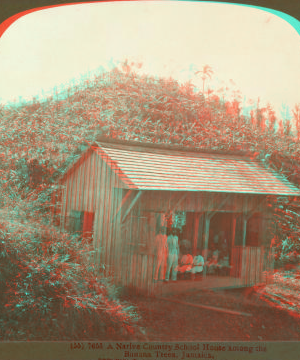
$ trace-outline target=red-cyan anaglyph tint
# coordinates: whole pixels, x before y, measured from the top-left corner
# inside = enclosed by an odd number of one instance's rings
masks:
[[[297,100],[299,51],[291,45],[296,38],[275,16],[255,9],[216,4],[172,3],[157,4],[136,2],[129,5],[116,3],[71,5],[18,14],[2,25],[0,72],[4,87],[0,85],[0,131],[1,295],[2,312],[0,331],[2,340],[119,341],[113,348],[126,358],[210,358],[222,350],[222,345],[210,345],[209,341],[278,341],[299,339],[299,291],[300,215],[299,164],[300,104]],[[263,354],[267,349],[261,344],[254,347],[245,346],[223,350]],[[153,345],[153,341],[178,341],[177,345]],[[144,341],[146,346],[129,345],[124,341]],[[230,20],[233,13],[243,20],[239,25]],[[280,51],[273,34],[279,34]]]

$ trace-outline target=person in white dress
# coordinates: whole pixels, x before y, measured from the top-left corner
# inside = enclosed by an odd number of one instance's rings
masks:
[[[174,231],[168,236],[167,241],[168,248],[167,267],[165,279],[165,280],[169,282],[170,272],[172,272],[172,280],[175,281],[177,280],[177,272],[178,258],[179,252],[178,237]]]

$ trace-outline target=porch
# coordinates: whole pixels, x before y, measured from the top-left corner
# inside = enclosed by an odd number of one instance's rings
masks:
[[[244,286],[243,279],[239,278],[235,278],[230,276],[221,276],[209,275],[199,280],[179,280],[175,282],[159,282],[156,288],[156,296],[169,297],[178,294],[193,291],[199,291],[207,289],[211,289],[234,288]]]

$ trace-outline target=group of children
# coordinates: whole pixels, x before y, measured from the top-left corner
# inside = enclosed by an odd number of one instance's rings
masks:
[[[204,270],[207,274],[212,274],[216,273],[220,275],[227,274],[230,268],[229,261],[228,251],[226,247],[226,240],[220,251],[216,245],[213,245],[205,254],[201,254],[201,251],[197,249],[196,256],[193,257],[190,253],[191,247],[183,240],[180,247],[179,245],[176,230],[170,232],[167,237],[165,230],[162,228],[156,237],[155,242],[155,247],[156,259],[154,273],[154,281],[163,280],[168,282],[171,274],[171,280],[174,281],[178,279],[201,279]]]
[[[204,259],[201,254],[200,250],[197,250],[197,255],[193,258],[191,254],[185,254],[181,257],[180,264],[176,267],[175,271],[176,270],[179,276],[177,277],[185,279],[190,275],[191,279],[193,280],[196,278],[202,278],[198,276],[198,275],[202,274],[204,265],[205,264]]]

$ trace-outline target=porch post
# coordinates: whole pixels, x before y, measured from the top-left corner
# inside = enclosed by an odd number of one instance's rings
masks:
[[[236,215],[234,215],[232,221],[232,233],[231,244],[231,248],[232,250],[235,244],[235,240],[236,228]]]
[[[229,254],[230,258],[230,263],[231,267],[230,272],[230,276],[234,276],[237,270],[236,269],[237,265],[236,265],[235,261],[233,261],[236,257],[236,252],[234,249],[235,242],[236,228],[237,215],[234,214],[232,219],[231,230],[231,245]]]
[[[199,223],[201,215],[200,213],[195,213],[194,222],[194,226],[193,243],[193,257],[196,256],[196,252],[198,239]]]
[[[208,212],[205,212],[204,230],[204,249],[203,247],[204,253],[204,262],[208,261],[207,260],[208,247],[209,233],[210,221],[211,217],[210,217]],[[203,275],[206,276],[206,267],[204,267],[204,270]]]
[[[245,247],[246,245],[246,237],[247,225],[248,215],[247,217],[248,211],[248,197],[245,197],[243,201],[243,206],[242,223],[242,246]]]
[[[135,196],[131,202],[122,219],[122,222],[123,224],[127,216],[130,212],[133,207],[141,195],[142,193],[141,189]]]
[[[246,239],[247,223],[247,216],[245,215],[243,215],[242,220],[242,246],[245,247],[246,245]]]

